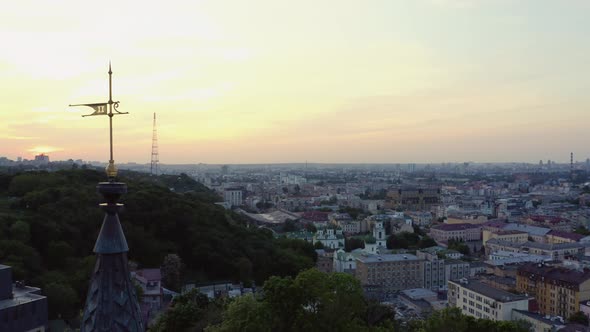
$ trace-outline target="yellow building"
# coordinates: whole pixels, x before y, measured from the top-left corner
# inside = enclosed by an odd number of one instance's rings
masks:
[[[552,230],[546,234],[546,242],[549,243],[571,243],[580,242],[585,236],[580,234],[568,232],[553,230]]]
[[[590,270],[580,271],[572,270],[561,267],[551,266],[538,263],[530,263],[519,267],[517,274],[517,290],[535,297],[538,304],[540,313],[547,315],[560,316],[564,318],[568,318],[574,313],[580,310],[579,303],[590,299]]]
[[[519,243],[524,243],[528,241],[529,234],[527,232],[515,230],[488,230],[484,229],[482,235],[483,233],[483,245],[485,245],[488,240],[492,239],[496,239],[508,242]]]

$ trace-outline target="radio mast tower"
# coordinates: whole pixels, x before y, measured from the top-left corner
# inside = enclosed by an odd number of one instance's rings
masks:
[[[150,173],[153,177],[153,175],[158,175],[158,164],[159,160],[158,151],[157,137],[156,118],[156,113],[154,113],[153,118],[153,132],[152,143],[151,160]]]
[[[570,155],[570,176],[573,182],[574,178],[574,165],[573,156],[573,152],[571,152]]]

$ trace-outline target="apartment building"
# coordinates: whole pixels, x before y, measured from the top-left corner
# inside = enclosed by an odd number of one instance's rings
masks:
[[[550,228],[534,226],[525,224],[515,223],[507,223],[503,228],[503,230],[513,230],[522,231],[528,233],[534,242],[540,243],[544,243],[546,239],[545,235],[552,230]]]
[[[564,318],[570,317],[574,313],[580,310],[580,302],[590,300],[590,270],[578,271],[556,266],[552,266],[541,263],[528,263],[519,267],[517,273],[517,290],[531,295],[535,297],[539,305],[539,309],[542,314],[560,316]]]
[[[409,254],[384,254],[380,255],[364,254],[356,257],[356,268],[355,275],[364,287],[378,287],[385,291],[395,291],[414,288],[421,288],[423,284],[423,266],[422,262],[417,256]]]
[[[498,230],[492,231],[483,229],[482,234],[483,242],[484,246],[488,240],[492,239],[496,239],[508,242],[523,243],[528,241],[529,236],[527,232],[516,230]]]
[[[243,202],[243,192],[241,188],[226,188],[223,193],[224,198],[224,202],[228,203],[231,207],[237,206],[241,206]]]
[[[508,321],[512,319],[512,310],[528,310],[529,296],[516,295],[491,286],[473,279],[464,278],[456,281],[448,281],[448,296],[449,306],[460,308],[463,314],[478,318],[482,318],[497,321]]]
[[[454,259],[445,259],[439,258],[439,252],[435,248],[431,249],[430,248],[418,251],[417,250],[416,256],[422,261],[423,267],[423,288],[430,289],[435,291],[439,290],[446,289],[448,280],[457,279],[470,276],[470,264],[467,262]]]
[[[579,243],[562,243],[556,244],[532,242],[520,243],[508,242],[496,239],[491,239],[486,242],[485,249],[487,255],[500,251],[516,253],[522,253],[534,255],[547,256],[554,260],[563,260],[565,256],[574,256],[584,252],[584,245]]]
[[[574,233],[555,230],[552,230],[546,234],[546,241],[549,243],[553,243],[557,244],[562,243],[572,243],[581,242],[586,236],[580,234]]]
[[[469,262],[458,260],[453,259],[445,260],[445,283],[450,280],[456,280],[470,276],[471,267]]]
[[[572,231],[573,223],[567,219],[560,217],[556,216],[536,215],[532,215],[525,218],[523,218],[523,222],[527,224],[543,227],[547,227],[553,230],[563,231],[568,232]]]
[[[417,251],[416,255],[419,259],[423,260],[423,288],[427,289],[436,290],[442,289],[446,287],[446,283],[447,279],[445,275],[445,259],[439,259],[437,252]]]
[[[440,204],[440,195],[441,193],[440,188],[409,188],[398,188],[388,192],[385,202],[385,207],[391,209],[401,208],[416,211],[429,211],[431,207]]]
[[[435,241],[440,242],[445,242],[450,239],[454,239],[464,241],[474,241],[481,240],[482,233],[482,229],[481,225],[465,223],[460,224],[448,224],[440,225],[432,227],[430,231],[430,235]]]

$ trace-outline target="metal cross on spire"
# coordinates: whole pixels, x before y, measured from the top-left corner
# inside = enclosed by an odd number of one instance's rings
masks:
[[[119,105],[119,101],[112,101],[112,73],[111,64],[109,60],[109,98],[108,102],[104,103],[80,104],[70,104],[69,107],[76,106],[85,106],[93,108],[94,112],[86,115],[82,115],[82,117],[101,115],[107,115],[109,118],[109,127],[110,149],[110,156],[109,163],[106,169],[107,175],[110,181],[114,181],[114,179],[117,175],[117,169],[114,163],[113,150],[113,129],[112,120],[114,115],[124,114],[128,114],[128,112],[119,112],[117,109]]]

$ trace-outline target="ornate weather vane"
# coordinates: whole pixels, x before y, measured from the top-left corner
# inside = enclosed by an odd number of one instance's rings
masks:
[[[128,114],[128,112],[119,112],[117,109],[119,105],[119,101],[114,102],[112,99],[112,75],[111,64],[109,61],[109,99],[107,103],[78,104],[70,104],[69,107],[76,106],[85,106],[90,107],[95,110],[93,113],[81,116],[83,117],[101,115],[107,115],[109,118],[109,126],[110,148],[110,158],[108,166],[106,168],[106,172],[108,177],[110,181],[114,181],[114,180],[117,175],[117,169],[114,163],[113,150],[113,129],[112,120],[114,115],[124,114]]]

